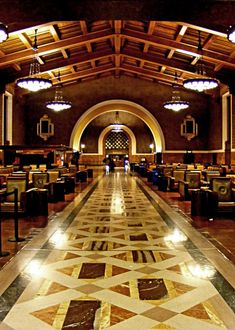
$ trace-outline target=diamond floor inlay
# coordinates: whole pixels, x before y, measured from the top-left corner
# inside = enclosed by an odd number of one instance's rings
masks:
[[[223,270],[225,265],[228,279],[221,276],[222,263],[219,252],[188,224],[185,220],[158,197],[152,195],[147,186],[137,178],[121,171],[117,171],[108,175],[99,177],[97,186],[93,186],[84,193],[84,200],[76,199],[55,218],[52,225],[38,234],[0,273],[1,284],[10,277],[11,281],[1,295],[1,322],[0,329],[33,330],[63,330],[70,329],[89,330],[108,329],[129,330],[133,327],[142,330],[166,329],[171,330],[235,330],[235,295],[233,279],[234,267],[229,261],[223,260]],[[24,267],[16,265],[24,260]]]

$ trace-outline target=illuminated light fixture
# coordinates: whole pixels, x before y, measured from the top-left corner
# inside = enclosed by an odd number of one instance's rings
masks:
[[[30,64],[30,68],[29,75],[28,77],[18,79],[16,82],[17,86],[28,90],[34,92],[44,89],[51,88],[52,84],[51,80],[47,79],[41,77],[40,72],[40,65],[37,58],[37,52],[38,48],[37,43],[37,38],[36,33],[37,35],[37,28],[35,31],[35,35],[33,49],[35,53],[34,60],[34,62]]]
[[[230,26],[227,36],[227,37],[230,42],[235,43],[235,26]]]
[[[197,63],[196,70],[197,77],[184,80],[183,85],[185,88],[201,92],[212,89],[216,88],[219,84],[218,80],[210,77],[207,77],[206,74],[205,67],[203,61],[203,52],[202,48],[200,34],[200,30],[199,32],[199,38],[198,51],[201,55]]]
[[[8,34],[8,30],[7,26],[4,25],[4,24],[0,22],[0,42],[6,41],[7,40],[9,35]]]
[[[173,85],[172,99],[171,100],[164,103],[164,108],[177,112],[181,110],[186,109],[189,107],[189,102],[181,100],[180,95],[178,90],[178,86],[176,82],[177,82],[177,76],[175,73],[175,82]]]
[[[81,148],[80,148],[82,153],[83,153],[85,148],[85,144],[83,143],[81,143]]]
[[[46,103],[46,107],[57,112],[71,108],[72,104],[70,101],[66,101],[63,99],[63,95],[61,87],[61,83],[60,72],[58,75],[58,79],[59,83],[56,87],[55,95],[54,100],[50,101]]]
[[[120,124],[119,115],[119,114],[117,111],[116,114],[115,123],[112,125],[113,129],[112,127],[112,132],[122,132],[122,124]]]
[[[154,144],[152,142],[149,146],[149,147],[153,152],[154,146]]]

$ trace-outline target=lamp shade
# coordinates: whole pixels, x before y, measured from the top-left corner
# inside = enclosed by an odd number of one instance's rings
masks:
[[[21,88],[27,89],[29,91],[35,92],[40,90],[49,88],[52,86],[52,82],[48,79],[46,79],[38,77],[27,77],[25,78],[21,78],[17,80],[16,84]]]
[[[235,26],[231,26],[228,32],[227,37],[230,42],[235,43]]]
[[[219,84],[218,80],[213,78],[205,77],[197,77],[193,78],[184,80],[183,85],[185,88],[201,92],[212,89],[216,88]]]
[[[179,94],[180,93],[176,90],[174,90],[173,93],[172,98],[171,100],[164,103],[164,108],[175,111],[177,112],[181,110],[186,109],[189,107],[189,102],[181,100]]]
[[[46,104],[46,107],[57,112],[71,108],[72,104],[70,101],[65,101],[63,98],[63,96],[62,91],[60,86],[57,86],[56,89],[55,96],[54,100],[50,101],[49,100]]]
[[[6,40],[7,40],[8,36],[8,30],[7,26],[6,26],[2,23],[0,23],[0,42],[2,42]]]

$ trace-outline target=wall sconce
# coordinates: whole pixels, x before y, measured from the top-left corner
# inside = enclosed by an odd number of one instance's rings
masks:
[[[85,147],[85,144],[82,143],[81,146],[81,151],[82,153]]]
[[[149,145],[150,150],[151,148],[151,153],[153,153],[154,148],[154,144],[153,143]]]

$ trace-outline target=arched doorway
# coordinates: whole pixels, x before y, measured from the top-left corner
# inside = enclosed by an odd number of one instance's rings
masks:
[[[111,129],[106,135],[104,141],[104,150],[105,156],[113,160],[115,167],[124,167],[124,161],[129,158],[129,149],[130,141],[129,137],[124,130],[120,128],[119,130]]]

